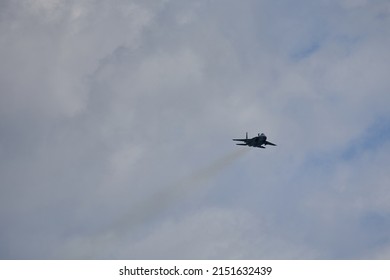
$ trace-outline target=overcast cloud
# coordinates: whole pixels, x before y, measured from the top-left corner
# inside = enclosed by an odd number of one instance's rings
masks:
[[[386,0],[213,1],[47,0],[4,0],[0,7],[0,259],[349,259],[390,259],[390,254],[390,79],[390,2]],[[236,146],[231,139],[244,137],[247,130],[251,136],[263,132],[278,146],[265,149],[253,149]]]

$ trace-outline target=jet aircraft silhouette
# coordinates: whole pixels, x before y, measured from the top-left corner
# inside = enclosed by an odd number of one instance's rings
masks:
[[[234,141],[241,141],[245,143],[238,143],[235,145],[247,146],[252,147],[265,148],[266,145],[270,145],[275,146],[277,145],[268,141],[267,142],[267,137],[264,133],[258,134],[259,135],[248,140],[248,132],[246,132],[246,138],[244,139],[231,139]]]

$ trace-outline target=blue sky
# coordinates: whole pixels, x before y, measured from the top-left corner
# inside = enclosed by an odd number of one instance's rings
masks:
[[[0,259],[355,259],[388,259],[390,255],[390,202],[388,164],[390,157],[389,107],[390,37],[390,3],[384,0],[286,1],[100,1],[21,0],[0,3],[0,217]],[[241,149],[230,139],[243,137],[246,131],[251,136],[264,132],[278,146],[265,149]]]

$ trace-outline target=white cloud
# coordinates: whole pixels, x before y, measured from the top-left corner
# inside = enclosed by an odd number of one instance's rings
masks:
[[[386,194],[388,149],[386,129],[374,124],[388,120],[389,61],[388,16],[378,8],[387,6],[385,2],[359,2],[364,6],[324,2],[316,4],[299,1],[287,8],[272,1],[227,2],[223,6],[206,3],[119,1],[114,4],[103,1],[26,1],[21,4],[4,4],[0,27],[0,87],[1,219],[7,230],[0,235],[2,258],[116,258],[125,257],[138,258],[359,258],[387,254],[372,244],[388,244],[379,231],[388,231],[388,198]],[[279,146],[238,155],[230,138],[241,137],[247,131],[252,135],[263,131]],[[370,146],[369,136],[384,139]],[[133,227],[125,223],[127,219],[133,221]],[[369,227],[370,216],[376,225]]]
[[[136,4],[127,5],[124,1],[117,5],[106,5],[100,1],[63,2],[59,1],[27,1],[21,6],[12,6],[8,9],[20,8],[13,18],[9,19],[14,25],[2,25],[2,66],[3,80],[2,111],[11,113],[17,111],[46,113],[50,116],[60,114],[71,116],[83,110],[89,93],[88,78],[96,70],[100,61],[122,46],[132,47],[137,46],[140,33],[152,21],[152,12],[147,10]]]
[[[301,248],[295,244],[279,239],[277,235],[271,233],[262,215],[254,215],[238,209],[224,209],[211,207],[190,214],[185,217],[173,219],[171,218],[157,225],[155,230],[139,235],[127,230],[123,232],[111,232],[85,239],[77,237],[66,242],[63,247],[64,253],[67,258],[104,258],[107,254],[114,258],[125,259],[220,259],[221,257],[231,259],[257,259],[266,256],[277,259],[282,258],[300,258],[303,252]],[[313,251],[310,255],[315,256]]]

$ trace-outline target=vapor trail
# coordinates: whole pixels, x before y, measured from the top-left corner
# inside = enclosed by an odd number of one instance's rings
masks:
[[[153,218],[160,213],[166,211],[171,205],[176,203],[182,199],[184,199],[194,192],[199,192],[201,188],[206,186],[206,182],[214,177],[239,158],[244,155],[247,151],[246,149],[240,149],[226,154],[216,159],[208,165],[195,171],[182,179],[170,184],[141,203],[132,207],[130,213],[125,217],[126,221],[122,220],[121,225],[128,224],[128,227],[121,229],[126,231]]]
[[[190,194],[201,191],[201,189],[207,186],[206,182],[211,179],[247,152],[247,149],[239,149],[223,155],[204,167],[197,170],[180,180],[168,185],[158,192],[146,199],[130,207],[129,212],[115,221],[103,231],[87,238],[80,236],[72,238],[67,245],[69,250],[72,252],[80,250],[79,247],[83,248],[83,252],[88,252],[88,256],[82,255],[77,258],[99,258],[103,252],[111,248],[112,244],[117,244],[131,235],[135,233],[137,229],[170,208],[173,205],[181,200],[188,198]]]

